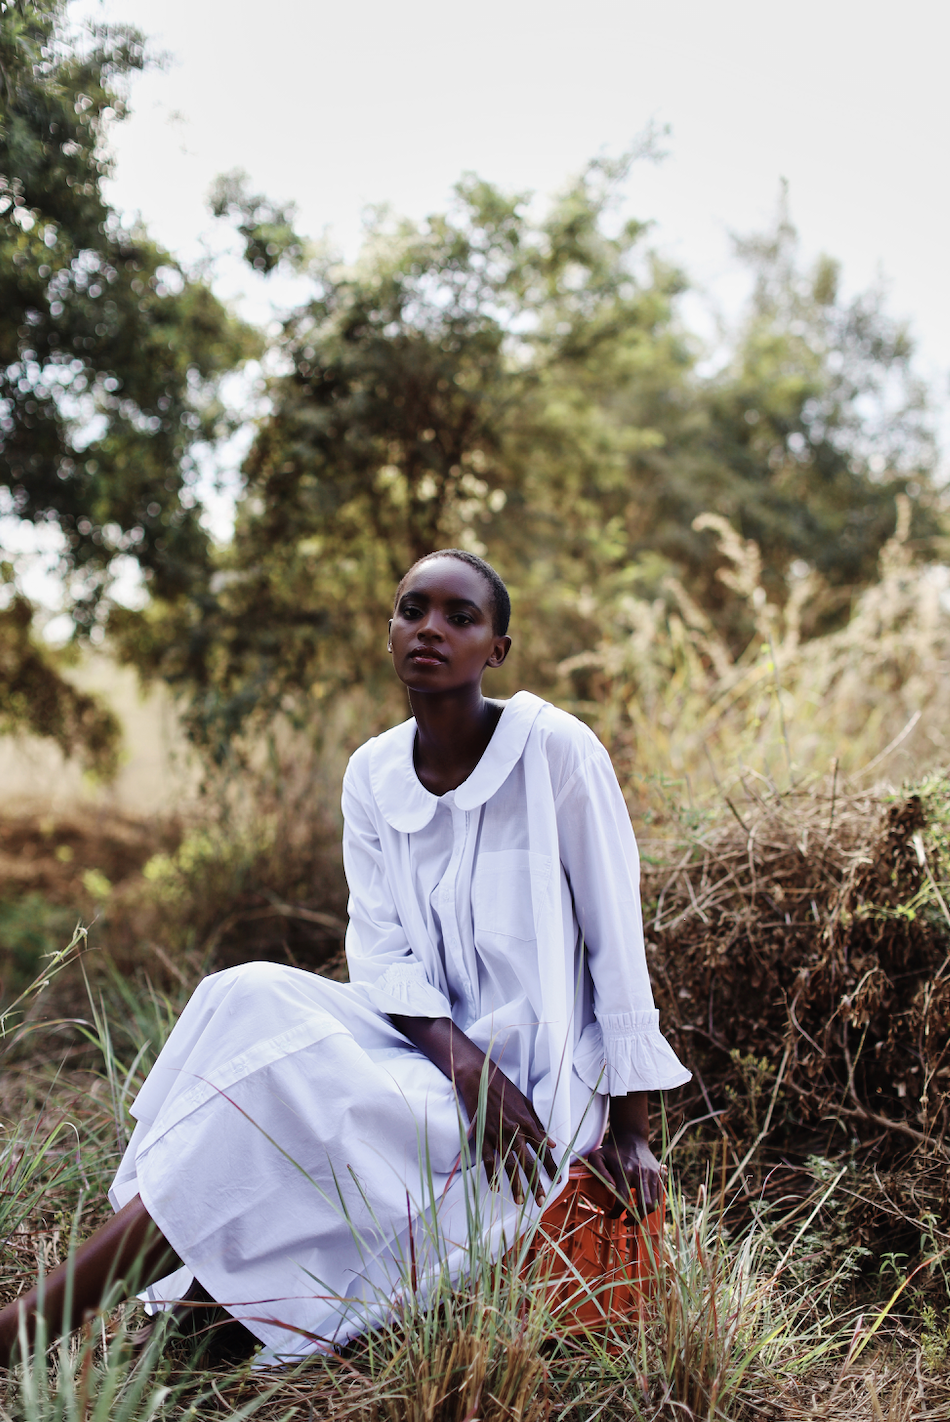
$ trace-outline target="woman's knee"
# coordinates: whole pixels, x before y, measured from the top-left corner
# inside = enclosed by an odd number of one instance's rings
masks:
[[[300,970],[288,966],[267,961],[255,960],[223,970],[210,979],[227,994],[235,992],[253,997],[266,995],[275,991],[294,991],[293,978],[300,974]]]

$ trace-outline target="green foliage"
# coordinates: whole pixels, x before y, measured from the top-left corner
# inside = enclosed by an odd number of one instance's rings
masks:
[[[9,1050],[16,1038],[15,1028],[21,1028],[28,1009],[49,986],[50,982],[68,966],[78,959],[86,942],[86,929],[78,923],[66,945],[34,956],[32,950],[41,947],[29,930],[22,932],[22,905],[11,905],[6,908],[5,916],[14,932],[14,972],[19,966],[23,977],[30,977],[15,995],[7,994],[0,1015],[0,1057]],[[36,960],[36,956],[45,960],[41,968]],[[18,925],[21,929],[18,946],[16,931]],[[16,954],[16,946],[20,948],[19,963]],[[46,918],[51,915],[47,909]]]
[[[929,1368],[935,1371],[945,1369],[950,1361],[950,1310],[946,1311],[942,1318],[932,1303],[924,1302],[921,1306],[922,1340],[922,1350],[924,1358]]]
[[[211,210],[216,217],[230,217],[245,243],[245,257],[254,269],[267,274],[284,261],[298,264],[302,261],[305,249],[293,226],[296,216],[295,205],[276,206],[263,195],[249,195],[246,190],[247,175],[239,169],[219,177],[213,185],[209,198]]]
[[[191,692],[190,729],[218,757],[246,724],[359,685],[381,700],[388,684],[383,633],[392,589],[411,561],[434,548],[457,545],[488,554],[511,582],[521,638],[497,686],[558,687],[560,663],[622,621],[631,594],[676,603],[664,579],[673,572],[734,653],[746,644],[759,619],[727,577],[728,555],[697,519],[709,508],[732,515],[741,535],[761,537],[764,587],[779,605],[787,595],[783,572],[798,559],[823,576],[822,592],[806,609],[806,633],[840,616],[842,592],[871,579],[892,524],[894,492],[910,491],[916,537],[940,527],[928,493],[933,450],[905,333],[889,323],[873,298],[842,304],[831,265],[799,271],[795,235],[783,212],[773,232],[742,247],[756,280],[750,308],[715,375],[696,367],[698,347],[676,315],[684,280],[644,248],[644,224],[620,221],[614,209],[634,153],[617,163],[595,161],[540,218],[521,195],[509,196],[473,177],[458,184],[453,209],[417,224],[375,212],[358,261],[348,268],[327,251],[311,251],[293,229],[294,210],[247,193],[239,173],[220,180],[213,208],[236,221],[252,265],[266,272],[285,260],[311,280],[313,296],[288,315],[274,347],[276,374],[246,467],[235,538],[206,594],[190,605],[161,603],[124,620],[131,657]]]
[[[72,613],[80,636],[107,622],[121,656],[188,693],[192,735],[220,761],[240,731],[281,711],[297,719],[344,688],[362,687],[382,705],[388,680],[383,628],[393,584],[417,556],[453,544],[488,553],[511,583],[522,636],[496,688],[503,693],[519,682],[556,692],[561,664],[623,621],[629,596],[674,603],[664,579],[673,573],[734,653],[746,645],[757,619],[724,579],[722,550],[696,518],[713,508],[762,549],[764,586],[777,603],[785,597],[784,571],[796,560],[821,573],[824,591],[806,610],[805,634],[839,621],[852,589],[872,579],[897,492],[911,497],[913,538],[930,537],[941,525],[929,482],[934,452],[906,333],[887,319],[876,296],[844,303],[831,262],[802,272],[784,207],[772,232],[739,245],[755,281],[750,308],[709,374],[677,308],[686,281],[647,249],[643,222],[621,220],[616,205],[634,158],[654,154],[652,134],[620,161],[595,160],[545,212],[472,176],[458,184],[452,209],[416,224],[377,210],[352,267],[297,234],[295,208],[250,192],[240,171],[221,177],[210,197],[214,213],[235,223],[251,267],[265,275],[285,263],[311,282],[311,296],[288,314],[270,352],[267,404],[248,457],[233,546],[213,556],[195,501],[196,449],[228,428],[217,394],[219,378],[258,347],[200,281],[138,231],[125,232],[102,198],[107,124],[124,114],[123,86],[147,56],[136,31],[98,25],[79,35],[67,27],[63,0],[22,0],[0,10],[0,477],[18,517],[53,522],[62,530]],[[108,605],[109,585],[120,557],[137,560],[153,598],[143,613]],[[70,745],[95,732],[80,717]]]
[[[347,753],[325,725],[322,745],[315,751],[311,736],[272,737],[267,758],[255,757],[254,764],[230,765],[205,777],[203,797],[172,842],[157,841],[139,876],[115,887],[104,904],[105,933],[114,959],[126,973],[145,972],[153,982],[193,983],[201,973],[257,958],[336,974],[340,971],[347,891],[339,854],[339,785]]]
[[[315,295],[287,318],[278,345],[282,370],[269,387],[271,412],[263,421],[248,459],[235,539],[216,581],[216,595],[197,606],[190,621],[156,606],[141,619],[140,646],[149,646],[150,665],[195,689],[191,725],[220,748],[255,710],[293,709],[302,694],[319,697],[347,685],[379,686],[385,661],[383,629],[393,586],[410,562],[437,545],[500,548],[528,580],[524,596],[550,597],[554,573],[566,584],[550,609],[562,617],[571,590],[594,578],[609,546],[622,555],[606,503],[621,505],[628,452],[663,439],[652,427],[619,422],[602,398],[643,368],[656,386],[675,384],[689,357],[672,323],[670,304],[681,280],[653,264],[638,279],[628,261],[642,233],[634,222],[608,237],[604,223],[624,166],[593,164],[542,222],[530,220],[523,197],[510,198],[475,178],[458,185],[456,210],[418,225],[376,214],[354,268],[317,253],[307,264]],[[246,198],[231,179],[216,205],[246,215],[241,229],[253,244],[285,223],[286,213],[264,222],[260,198]]]
[[[16,1126],[5,1134],[0,1149],[0,1240],[0,1267],[6,1272],[12,1263],[10,1245],[12,1236],[52,1197],[75,1192],[80,1184],[75,1158],[75,1137],[70,1141],[70,1130],[65,1121],[45,1130],[40,1120]]]
[[[230,317],[203,280],[193,277],[141,230],[126,231],[101,194],[110,167],[104,143],[109,123],[124,116],[124,80],[147,62],[142,37],[129,28],[95,25],[80,33],[69,28],[63,0],[20,0],[0,6],[0,508],[25,520],[55,524],[63,535],[62,571],[69,574],[69,605],[79,634],[89,633],[101,619],[117,556],[133,557],[154,589],[169,600],[200,587],[207,574],[208,550],[194,493],[196,445],[222,429],[222,412],[215,395],[218,378],[256,349],[249,332]],[[89,754],[102,759],[93,741],[101,729],[90,723]],[[74,740],[82,744],[87,728],[79,723]],[[43,733],[42,716],[30,727]]]
[[[705,382],[695,410],[704,423],[693,449],[696,466],[688,486],[673,472],[656,483],[663,502],[658,518],[649,519],[651,540],[685,568],[685,585],[721,625],[749,629],[749,617],[716,617],[730,597],[715,576],[717,563],[706,540],[688,532],[695,518],[710,509],[730,520],[743,538],[754,540],[762,552],[765,584],[772,597],[784,599],[783,576],[794,560],[818,574],[829,591],[810,621],[820,626],[846,606],[854,588],[873,581],[879,552],[892,530],[894,497],[907,491],[914,495],[913,537],[933,536],[941,527],[927,475],[935,468],[935,453],[924,388],[911,369],[912,345],[906,329],[886,315],[879,290],[845,301],[840,297],[838,265],[825,256],[803,270],[784,190],[775,223],[769,232],[736,242],[737,254],[753,277],[753,294],[719,372]]]
[[[11,594],[5,606],[0,606],[0,735],[24,731],[53,739],[66,757],[78,752],[89,769],[107,776],[116,768],[121,730],[116,716],[97,698],[76,688],[62,673],[59,663],[63,660],[37,642],[32,632],[33,610],[28,600],[16,590],[9,564],[1,564],[0,592]]]
[[[53,955],[70,934],[76,917],[72,911],[49,903],[41,894],[31,893],[19,899],[0,900],[0,998],[7,1002],[41,973],[43,959]]]
[[[709,362],[679,314],[686,279],[648,250],[645,223],[621,220],[617,205],[634,158],[653,155],[652,134],[619,161],[596,160],[544,211],[471,175],[458,184],[452,209],[417,223],[374,212],[358,260],[349,266],[297,234],[295,208],[250,191],[240,171],[221,177],[210,196],[213,212],[236,225],[250,266],[264,274],[289,265],[311,288],[270,344],[265,405],[246,464],[233,544],[218,554],[209,549],[194,491],[197,449],[226,430],[219,378],[260,346],[197,279],[139,231],[125,232],[102,198],[107,124],[124,114],[123,85],[147,60],[140,35],[114,26],[70,32],[61,0],[23,0],[0,11],[0,476],[15,514],[59,526],[77,633],[106,625],[122,657],[188,694],[192,736],[221,763],[241,733],[281,712],[300,724],[342,690],[361,688],[384,720],[396,707],[385,652],[385,620],[394,583],[417,556],[457,544],[489,555],[512,585],[519,637],[495,688],[501,695],[520,683],[562,697],[567,659],[576,709],[603,702],[602,665],[636,628],[662,629],[674,676],[731,664],[745,672],[764,625],[760,593],[797,642],[845,623],[854,592],[870,585],[891,532],[895,496],[906,501],[902,543],[918,548],[942,528],[925,394],[913,373],[908,333],[885,315],[879,294],[843,300],[834,262],[803,268],[783,200],[772,231],[737,244],[754,286],[746,313]],[[109,605],[109,586],[120,557],[136,559],[153,597],[142,613]],[[59,741],[107,764],[105,723],[76,715]],[[740,585],[721,521],[759,558],[754,588]],[[29,709],[33,683],[13,706],[34,729],[50,722]],[[768,683],[765,652],[751,679]]]
[[[154,1422],[158,1419],[184,1419],[215,1416],[238,1422],[260,1413],[270,1400],[274,1385],[260,1388],[248,1402],[234,1406],[233,1395],[240,1390],[239,1380],[231,1379],[224,1383],[233,1396],[225,1399],[214,1375],[186,1369],[176,1373],[171,1362],[162,1354],[169,1330],[159,1327],[140,1356],[132,1354],[128,1327],[123,1318],[110,1337],[103,1339],[90,1328],[76,1345],[64,1339],[55,1349],[56,1368],[51,1367],[47,1350],[51,1342],[44,1321],[39,1327],[35,1346],[27,1352],[26,1361],[0,1385],[0,1422]],[[280,1422],[289,1422],[294,1413],[283,1412]]]

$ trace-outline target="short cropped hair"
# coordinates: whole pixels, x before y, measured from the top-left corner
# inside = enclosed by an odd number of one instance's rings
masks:
[[[489,585],[493,632],[497,636],[506,635],[510,621],[511,609],[510,597],[506,585],[495,569],[485,560],[473,553],[460,549],[439,549],[425,555],[414,563],[404,576],[397,589],[395,602],[398,602],[399,592],[409,574],[422,564],[437,558],[451,558],[465,563],[477,571]]]

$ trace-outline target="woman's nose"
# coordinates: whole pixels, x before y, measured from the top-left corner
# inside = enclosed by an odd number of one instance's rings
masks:
[[[434,609],[427,612],[417,627],[417,636],[442,639],[443,633],[440,624],[441,619]]]

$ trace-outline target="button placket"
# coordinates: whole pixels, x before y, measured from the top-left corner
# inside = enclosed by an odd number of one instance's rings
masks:
[[[440,914],[443,932],[443,943],[447,954],[451,954],[458,978],[473,1016],[476,1005],[473,985],[465,961],[464,950],[458,917],[458,879],[468,837],[470,822],[470,812],[461,810],[452,805],[453,851],[440,888]]]

